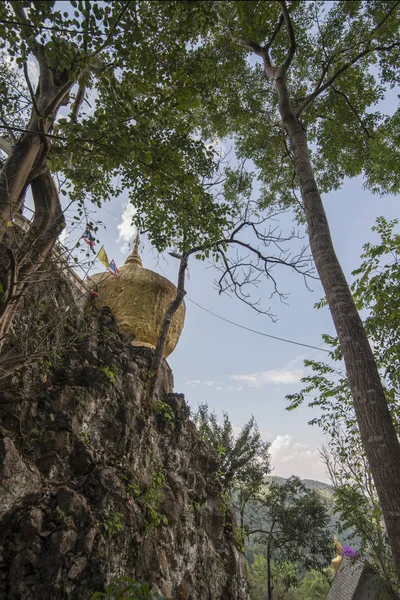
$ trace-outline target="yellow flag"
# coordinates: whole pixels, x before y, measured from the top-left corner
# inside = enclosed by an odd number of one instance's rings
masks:
[[[108,270],[110,266],[109,262],[104,246],[102,246],[99,251],[97,255],[97,257],[103,264]]]

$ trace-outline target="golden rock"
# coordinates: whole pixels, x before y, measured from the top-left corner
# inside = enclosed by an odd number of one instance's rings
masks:
[[[121,331],[134,337],[133,346],[146,346],[155,348],[164,315],[170,303],[176,297],[176,288],[169,280],[158,274],[142,267],[142,262],[138,252],[138,237],[134,249],[121,268],[117,279],[109,273],[98,273],[90,278],[96,287],[99,294],[95,301],[95,305],[100,309],[105,306],[109,307]],[[165,349],[164,357],[168,357],[175,348],[183,329],[186,309],[183,302],[172,319]]]

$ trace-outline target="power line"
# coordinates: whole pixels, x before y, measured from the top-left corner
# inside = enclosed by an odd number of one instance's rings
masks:
[[[294,341],[269,334],[255,330],[243,325],[234,322],[211,311],[202,306],[193,300],[186,296],[185,298],[198,307],[204,311],[221,320],[240,328],[262,336],[266,337],[287,343],[309,348],[316,350],[325,352],[330,354],[330,351],[322,348],[307,344]]]

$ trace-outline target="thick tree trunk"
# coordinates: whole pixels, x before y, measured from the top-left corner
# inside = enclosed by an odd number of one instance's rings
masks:
[[[33,180],[31,186],[35,209],[35,215],[34,220],[15,251],[9,248],[10,266],[9,271],[10,275],[8,279],[4,297],[0,305],[0,349],[11,324],[14,316],[23,297],[25,290],[29,284],[31,275],[35,273],[52,251],[56,241],[65,224],[58,193],[48,168],[43,173]]]
[[[286,74],[284,68],[278,74],[276,81],[281,118],[291,143],[296,174],[302,196],[308,228],[311,250],[326,296],[342,350],[356,415],[362,441],[378,494],[399,579],[400,579],[400,445],[395,431],[374,357],[359,315],[333,246],[327,219],[312,169],[306,137],[303,129],[290,107],[289,96],[286,84]]]
[[[52,179],[47,163],[48,152],[50,147],[49,135],[59,108],[68,100],[70,90],[74,82],[70,79],[68,69],[60,70],[57,65],[49,66],[44,47],[35,44],[32,51],[39,63],[40,76],[35,95],[32,91],[32,114],[25,134],[17,141],[0,173],[0,241],[4,241],[10,261],[8,273],[4,266],[1,270],[1,281],[4,292],[0,300],[0,348],[9,329],[24,292],[31,278],[50,253],[64,225],[64,220],[57,190]],[[17,246],[8,226],[14,215],[23,205],[26,191],[30,184],[35,206],[34,219],[28,231]]]
[[[36,133],[30,133],[25,135],[17,142],[0,173],[0,241],[7,230],[7,224],[12,218],[15,211],[19,208],[18,202],[24,190],[42,145],[40,135]]]

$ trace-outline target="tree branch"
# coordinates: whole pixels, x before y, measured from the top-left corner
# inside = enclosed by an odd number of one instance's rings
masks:
[[[0,149],[8,155],[10,155],[12,151],[13,146],[12,145],[10,142],[2,137],[0,137]]]
[[[33,89],[31,83],[29,76],[27,65],[27,64],[26,60],[23,65],[23,69],[25,78],[33,105],[34,112],[38,117],[39,115],[39,110],[37,105],[36,100],[35,94]],[[39,122],[39,126],[42,130],[43,128],[43,124],[40,120]]]
[[[377,46],[373,48],[367,48],[362,51],[355,56],[352,60],[348,62],[339,69],[330,78],[326,83],[318,88],[318,87],[307,97],[301,106],[297,109],[295,113],[298,118],[308,105],[318,96],[334,83],[334,81],[348,69],[356,63],[362,58],[367,55],[373,52],[386,52],[391,50],[396,47],[400,47],[400,42],[394,42],[388,46]]]
[[[373,137],[368,130],[365,125],[363,121],[355,108],[350,101],[347,95],[333,86],[333,84],[332,83],[331,87],[335,93],[339,95],[344,98],[347,104],[356,117],[362,128],[366,134],[368,138],[373,139]]]
[[[272,46],[285,20],[282,12],[279,17],[278,22],[268,42],[264,47],[264,51],[267,53]]]
[[[176,296],[169,306],[164,316],[160,329],[150,369],[150,377],[148,385],[148,391],[147,396],[149,400],[153,400],[159,378],[161,363],[164,356],[167,339],[172,319],[181,305],[186,294],[185,285],[185,274],[188,263],[188,254],[186,253],[180,257],[180,263]]]
[[[296,45],[295,34],[292,21],[289,14],[285,0],[280,0],[280,3],[286,27],[289,35],[290,43],[290,47],[287,58],[283,64],[283,68],[287,70],[290,66],[294,57],[296,50]]]
[[[64,97],[68,94],[75,82],[76,81],[68,81],[61,87],[52,99],[47,106],[44,111],[44,118],[49,117],[53,112],[58,109]]]
[[[239,38],[233,33],[233,29],[229,27],[228,33],[233,41],[239,45],[250,50],[256,54],[264,59],[265,55],[264,48],[255,42],[251,40],[247,40],[243,38]]]

